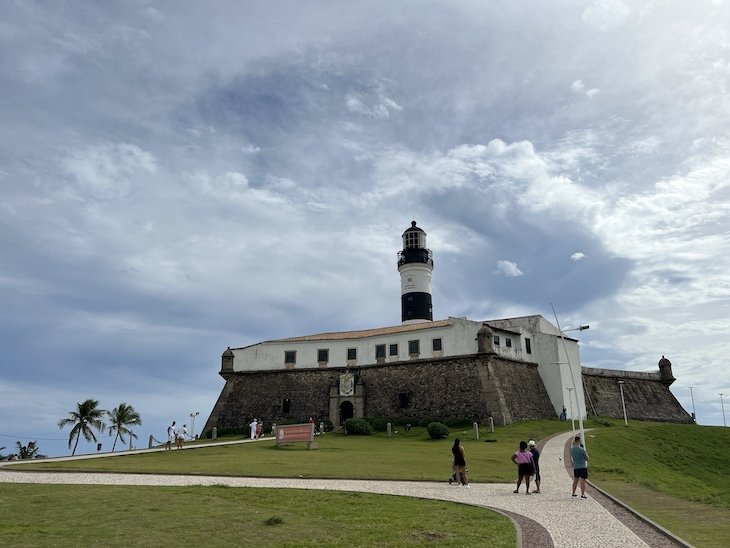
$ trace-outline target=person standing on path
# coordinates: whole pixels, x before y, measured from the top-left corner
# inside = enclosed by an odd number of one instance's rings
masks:
[[[176,442],[177,449],[182,449],[185,436],[187,434],[186,425],[184,424],[179,428],[178,429],[176,433]]]
[[[540,452],[536,445],[536,443],[533,439],[528,442],[528,447],[532,455],[532,458],[534,470],[534,478],[536,489],[532,492],[537,494],[541,493],[540,488],[541,477],[539,464]]]
[[[250,439],[253,440],[256,438],[256,435],[258,423],[256,418],[253,418],[252,422],[249,424],[250,430]]]
[[[176,422],[174,421],[173,420],[170,426],[168,426],[167,432],[167,436],[166,449],[171,449],[172,442],[175,440],[175,426]]]
[[[570,453],[574,471],[574,479],[572,485],[572,497],[576,497],[576,488],[580,482],[581,498],[586,500],[585,491],[585,483],[588,476],[588,456],[582,444],[580,435],[576,435],[573,441]]]
[[[469,488],[464,449],[460,444],[460,439],[456,438],[452,448],[452,452],[454,459],[454,468],[456,475],[457,485],[463,485]]]
[[[527,444],[525,441],[521,441],[519,445],[519,450],[512,455],[511,459],[518,467],[518,475],[517,486],[513,493],[518,493],[523,479],[525,480],[526,492],[527,496],[531,494],[529,490],[531,478],[534,472],[533,460],[532,453],[527,448]]]

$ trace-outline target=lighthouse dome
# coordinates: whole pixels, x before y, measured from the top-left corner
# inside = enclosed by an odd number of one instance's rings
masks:
[[[403,249],[426,249],[426,233],[420,228],[416,226],[416,222],[415,220],[411,222],[411,227],[404,231],[403,236]]]

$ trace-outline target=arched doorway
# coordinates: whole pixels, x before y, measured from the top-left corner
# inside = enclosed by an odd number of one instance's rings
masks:
[[[345,421],[349,419],[354,417],[354,410],[352,402],[348,401],[343,401],[340,405],[339,409],[340,413],[340,424],[344,424]]]

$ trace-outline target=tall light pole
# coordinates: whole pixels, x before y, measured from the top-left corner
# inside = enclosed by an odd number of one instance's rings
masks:
[[[693,395],[693,386],[690,386],[689,389],[690,389],[692,405],[693,410],[692,415],[693,420],[696,422],[697,419],[696,418],[695,405]]]
[[[625,426],[628,427],[628,423],[627,418],[625,403],[623,388],[625,381],[619,379],[618,383],[620,388],[621,399]]]
[[[572,365],[570,362],[570,358],[565,341],[565,337],[563,332],[560,327],[560,325],[554,305],[551,302],[551,307],[553,311],[557,326],[560,333],[560,337],[568,365],[571,377],[572,386],[576,393],[576,400],[580,433],[582,443],[585,450],[587,451],[587,446],[583,424],[582,414],[579,402],[578,401],[578,396],[576,386],[575,377]],[[584,329],[578,328],[577,329],[582,331]]]
[[[574,389],[571,387],[567,387],[566,390],[568,390],[569,394],[569,401],[571,420],[573,435],[575,435],[575,419],[573,409],[573,404],[572,393]]]
[[[726,425],[724,409],[723,397],[723,393],[718,394],[720,395],[721,406],[722,410],[723,422],[724,427],[728,426]]]
[[[191,439],[194,440],[195,438],[195,419],[199,414],[199,412],[194,412],[190,414],[191,422]]]

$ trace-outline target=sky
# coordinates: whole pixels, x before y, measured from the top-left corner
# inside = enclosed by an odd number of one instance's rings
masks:
[[[5,1],[0,26],[0,433],[0,447],[36,440],[45,455],[69,454],[68,432],[56,426],[80,402],[93,397],[104,410],[130,403],[143,417],[135,445],[144,448],[150,435],[161,441],[171,420],[202,428],[221,390],[220,355],[227,348],[293,336],[400,324],[400,282],[396,264],[402,234],[414,219],[425,231],[434,257],[433,318],[464,317],[478,321],[539,313],[554,323],[552,303],[564,328],[591,324],[578,334],[584,366],[654,372],[662,355],[671,360],[676,381],[671,390],[689,412],[693,395],[699,424],[723,425],[720,392],[730,397],[727,363],[730,315],[730,1],[359,1],[195,2],[191,1],[33,2]],[[97,449],[82,440],[78,453]]]

